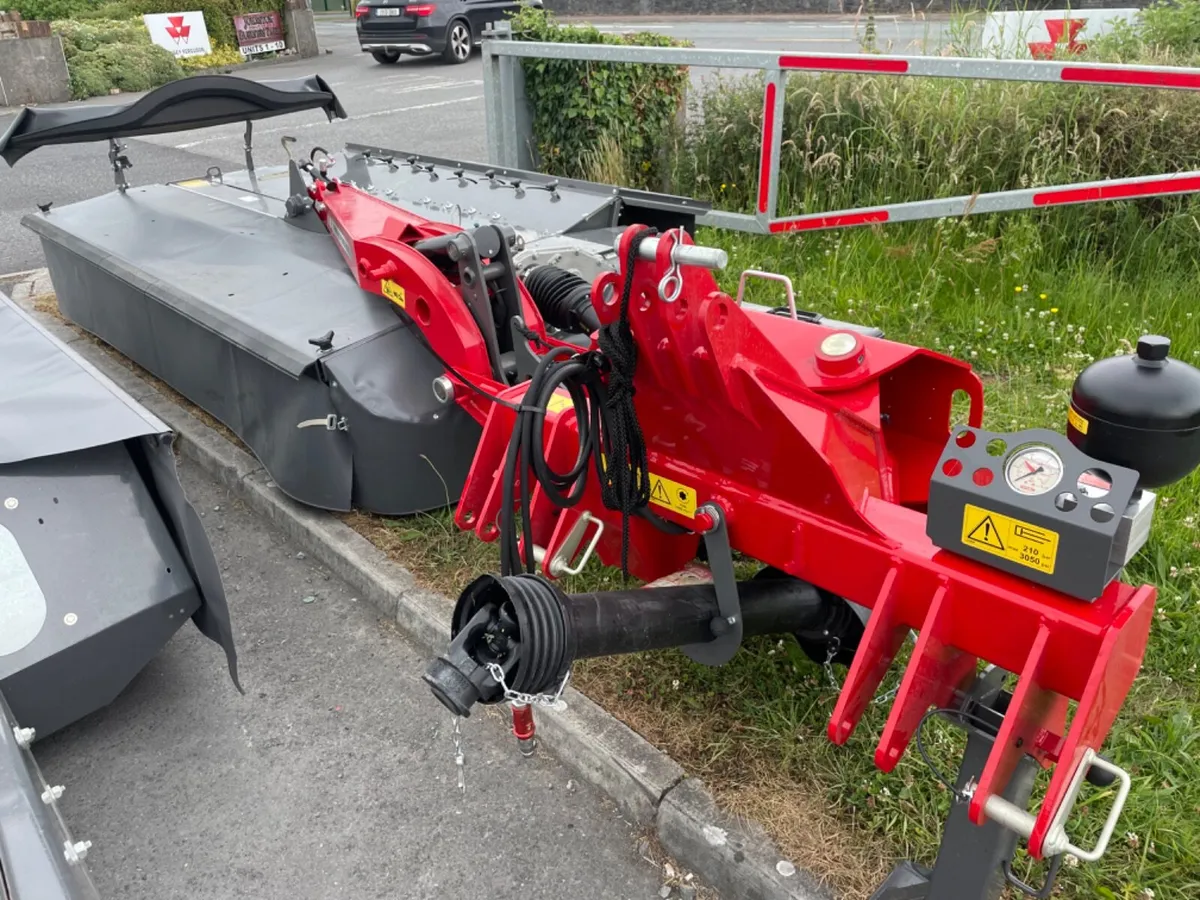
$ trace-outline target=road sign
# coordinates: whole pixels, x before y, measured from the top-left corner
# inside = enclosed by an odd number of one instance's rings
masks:
[[[143,15],[143,20],[153,43],[171,52],[177,57],[209,55],[212,51],[202,11],[190,11],[189,12],[149,14]]]
[[[1027,10],[992,13],[984,21],[980,37],[980,48],[986,55],[1007,58],[1026,58],[1045,59],[1052,58],[1056,52],[1081,52],[1087,47],[1087,42],[1112,31],[1117,21],[1133,25],[1140,10],[1134,8],[1061,10]]]

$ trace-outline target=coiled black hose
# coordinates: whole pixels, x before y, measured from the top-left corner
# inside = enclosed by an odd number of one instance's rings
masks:
[[[503,473],[500,530],[501,572],[505,575],[536,571],[531,520],[528,515],[533,484],[539,484],[555,507],[571,508],[583,498],[589,461],[594,465],[605,507],[622,514],[622,573],[628,576],[629,518],[648,506],[651,489],[645,440],[633,404],[637,349],[628,320],[637,247],[654,232],[646,227],[631,239],[617,321],[598,328],[599,351],[581,352],[558,346],[542,356],[533,374],[511,436]],[[553,470],[545,457],[543,439],[546,408],[552,396],[559,387],[566,389],[574,407],[580,450],[572,467],[564,473]],[[525,559],[520,552],[515,515],[515,486],[519,484]]]

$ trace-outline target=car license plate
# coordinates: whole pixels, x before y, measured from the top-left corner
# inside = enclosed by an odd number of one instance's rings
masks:
[[[401,10],[397,7],[393,8],[385,7],[380,7],[375,10],[377,16],[382,17],[399,17]]]

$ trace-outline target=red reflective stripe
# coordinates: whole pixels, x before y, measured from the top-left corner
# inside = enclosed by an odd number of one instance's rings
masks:
[[[865,212],[840,215],[806,217],[794,219],[774,221],[770,225],[770,232],[777,233],[819,229],[823,228],[842,227],[876,223],[883,223],[889,221],[889,214],[887,210],[875,210]]]
[[[1084,188],[1044,191],[1033,196],[1033,206],[1040,206],[1126,198],[1172,193],[1200,191],[1200,175],[1186,178],[1160,179],[1117,185],[1100,185]]]
[[[1170,87],[1200,90],[1200,73],[1181,72],[1177,73],[1133,71],[1113,69],[1088,68],[1073,66],[1065,66],[1061,73],[1061,80],[1071,82],[1085,82],[1116,85]]]
[[[760,212],[767,213],[771,179],[770,168],[772,152],[775,143],[773,139],[775,118],[776,84],[772,83],[767,83],[765,93],[759,188],[758,207]]]
[[[851,59],[823,56],[801,56],[789,55],[780,57],[779,64],[782,69],[811,69],[852,72],[903,74],[909,70],[909,61],[901,59]]]

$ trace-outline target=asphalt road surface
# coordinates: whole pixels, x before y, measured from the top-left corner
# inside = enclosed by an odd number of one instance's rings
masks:
[[[412,58],[396,66],[381,66],[359,50],[352,18],[338,15],[318,18],[318,32],[324,53],[318,58],[247,68],[238,73],[259,80],[283,79],[319,73],[335,88],[350,118],[329,123],[316,111],[258,122],[255,129],[256,162],[260,165],[282,164],[287,159],[278,139],[285,135],[295,136],[303,152],[318,144],[334,151],[348,140],[395,149],[465,159],[486,160],[481,61],[478,56],[460,67]],[[105,143],[42,148],[10,168],[0,163],[0,274],[44,266],[41,249],[35,236],[20,225],[20,218],[45,202],[64,205],[113,190]],[[651,29],[694,41],[697,46],[736,49],[771,49],[795,52],[858,52],[863,23],[848,16],[743,21],[732,18],[600,21],[599,27],[611,31]],[[132,183],[153,183],[202,176],[211,165],[230,170],[244,167],[241,124],[211,129],[131,139],[126,142],[133,167],[127,174]],[[938,42],[947,20],[881,16],[877,25],[881,47],[910,54]],[[91,103],[132,102],[134,94],[95,99]],[[8,126],[13,111],[0,111],[0,131]]]
[[[498,712],[477,713],[463,723],[467,793],[459,797],[453,760],[450,717],[419,680],[427,660],[369,606],[213,481],[186,461],[181,464],[184,489],[201,514],[223,572],[234,624],[244,696],[232,687],[221,651],[188,623],[112,705],[36,744],[33,751],[51,784],[63,784],[63,815],[76,839],[94,842],[86,862],[102,897],[126,900],[345,900],[490,897],[499,900],[563,900],[567,898],[652,899],[662,885],[661,871],[639,856],[636,830],[604,799],[543,752],[524,760]]]

